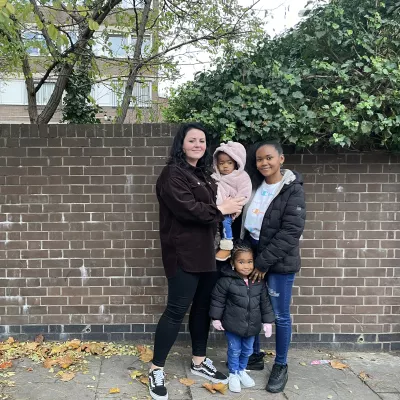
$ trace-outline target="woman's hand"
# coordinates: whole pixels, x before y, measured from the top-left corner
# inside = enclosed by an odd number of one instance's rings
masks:
[[[253,283],[256,281],[260,282],[264,277],[266,273],[264,272],[259,271],[258,269],[254,268],[253,272],[249,275],[249,278],[252,282]]]
[[[244,205],[246,201],[246,197],[231,198],[229,197],[223,201],[217,208],[220,210],[223,215],[227,215],[239,213],[242,211],[243,205]]]

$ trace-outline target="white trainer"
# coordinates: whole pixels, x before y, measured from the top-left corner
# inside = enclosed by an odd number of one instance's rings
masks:
[[[230,391],[236,393],[240,393],[241,391],[241,384],[239,375],[237,374],[230,373],[229,376],[229,381],[228,386]]]
[[[255,383],[253,379],[248,375],[246,371],[240,371],[238,375],[241,383],[243,386],[244,387],[249,388],[255,386]]]

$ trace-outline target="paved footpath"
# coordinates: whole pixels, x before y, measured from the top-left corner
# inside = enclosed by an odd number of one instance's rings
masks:
[[[265,362],[265,371],[250,372],[257,385],[251,389],[245,389],[239,394],[233,394],[228,391],[225,395],[211,393],[202,387],[204,380],[190,374],[189,367],[189,357],[182,354],[190,354],[190,348],[175,346],[166,364],[168,394],[171,400],[219,400],[226,399],[257,400],[264,399],[279,400],[283,399],[316,400],[328,399],[355,400],[400,400],[400,355],[383,353],[365,353],[357,352],[343,353],[312,350],[290,350],[289,381],[283,393],[273,395],[264,390],[267,374],[271,368],[273,358],[267,356]],[[15,360],[13,368],[15,374],[11,379],[16,382],[14,387],[6,387],[4,378],[0,378],[1,391],[0,400],[103,400],[107,399],[124,400],[144,400],[149,398],[146,386],[138,381],[130,378],[131,370],[146,370],[147,366],[136,357],[130,356],[113,356],[109,358],[91,356],[87,359],[89,370],[87,374],[78,373],[74,379],[68,382],[62,382],[47,370],[27,359]],[[212,358],[219,369],[226,372],[225,361],[225,352],[223,348],[211,348],[208,355]],[[342,370],[335,369],[328,365],[309,365],[312,360],[334,358],[347,364],[349,368]],[[178,381],[186,377],[196,381],[189,388]],[[110,388],[119,388],[120,392],[115,394],[109,394]],[[359,377],[360,373],[366,380],[364,381]]]

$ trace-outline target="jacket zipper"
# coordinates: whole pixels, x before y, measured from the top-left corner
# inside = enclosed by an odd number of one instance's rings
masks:
[[[247,288],[248,298],[247,316],[247,328],[246,337],[248,337],[249,330],[250,314],[250,282],[249,280]]]

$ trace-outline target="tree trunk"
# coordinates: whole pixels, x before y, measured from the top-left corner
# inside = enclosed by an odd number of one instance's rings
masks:
[[[41,113],[36,119],[36,123],[41,124],[46,124],[50,121],[57,109],[60,103],[69,78],[73,70],[75,61],[72,63],[64,63],[59,71],[58,71],[56,84],[53,92],[48,102]],[[99,7],[93,12],[92,19],[95,20],[100,25],[101,25],[112,9],[123,0],[108,0],[105,5],[101,7],[102,1],[98,1]],[[93,36],[94,31],[91,31],[85,22],[85,26],[77,42],[75,54],[79,54],[80,51],[85,48],[88,42]]]
[[[133,59],[133,66],[131,69],[126,85],[122,102],[119,112],[119,114],[116,119],[116,123],[121,124],[125,121],[127,113],[131,100],[133,89],[134,84],[138,76],[140,70],[142,66],[140,62],[141,55],[142,49],[142,45],[146,29],[146,25],[149,17],[151,6],[152,0],[145,0],[145,4],[142,13],[142,18],[140,24],[139,31],[137,36]]]
[[[38,115],[36,96],[34,82],[29,63],[28,58],[25,54],[22,60],[22,66],[23,72],[25,79],[26,90],[28,103],[28,112],[30,123],[36,123]]]
[[[58,74],[57,81],[53,92],[48,102],[44,108],[42,112],[37,118],[36,123],[41,124],[46,124],[50,121],[57,109],[61,101],[63,93],[69,78],[73,70],[73,65],[65,63],[62,67]]]

